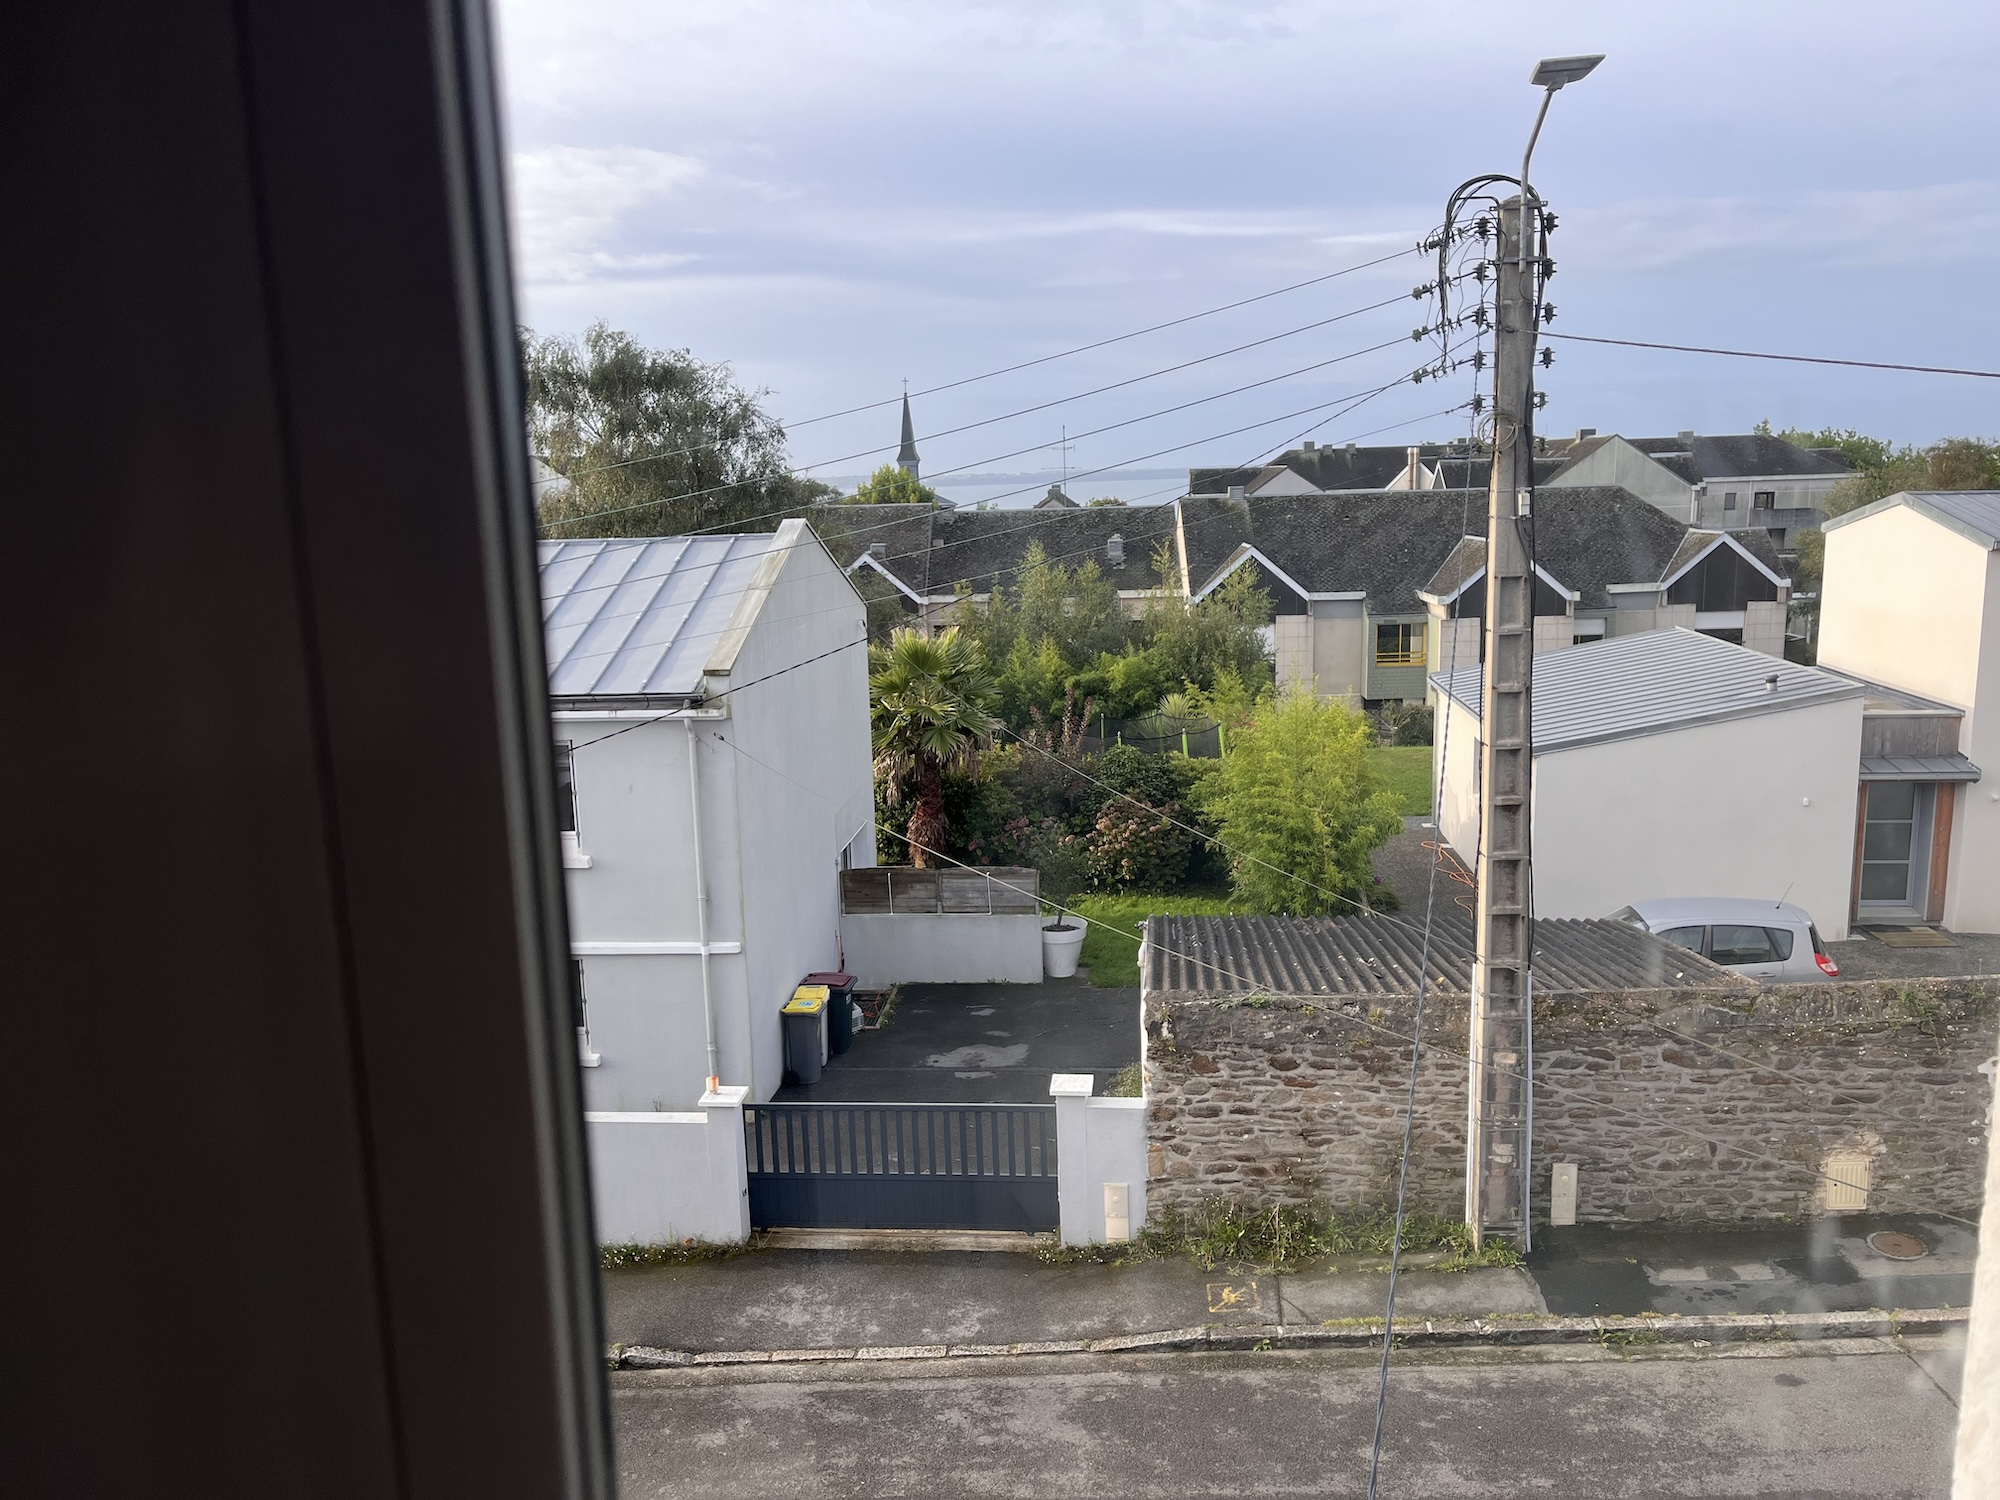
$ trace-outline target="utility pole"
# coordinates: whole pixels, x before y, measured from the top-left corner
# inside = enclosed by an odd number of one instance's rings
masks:
[[[1554,92],[1589,73],[1603,59],[1597,56],[1544,60],[1531,81],[1546,89],[1522,165],[1518,195],[1501,203],[1498,214],[1493,458],[1489,489],[1479,771],[1481,808],[1475,952],[1471,1012],[1466,1216],[1477,1248],[1489,1233],[1511,1236],[1524,1252],[1530,1247],[1529,1195],[1532,1166],[1532,724],[1531,705],[1535,581],[1531,551],[1533,488],[1533,369],[1539,310],[1541,204],[1529,184],[1528,167]]]
[[[1477,1246],[1489,1232],[1528,1242],[1529,1055],[1532,732],[1531,712],[1534,580],[1522,527],[1532,505],[1532,366],[1536,337],[1535,267],[1529,261],[1535,224],[1517,195],[1499,206],[1492,467],[1488,503],[1488,539],[1479,766],[1481,807],[1475,963],[1472,992],[1470,1105],[1466,1215]]]

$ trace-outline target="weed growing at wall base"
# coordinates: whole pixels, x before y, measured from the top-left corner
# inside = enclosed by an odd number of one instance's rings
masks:
[[[626,1270],[681,1265],[728,1258],[742,1252],[746,1247],[735,1244],[719,1244],[692,1239],[672,1243],[644,1244],[632,1242],[600,1246],[600,1269],[604,1271]]]
[[[1185,1255],[1207,1270],[1228,1262],[1261,1264],[1279,1268],[1333,1255],[1389,1255],[1395,1233],[1394,1212],[1387,1206],[1361,1210],[1339,1210],[1326,1205],[1290,1205],[1258,1210],[1223,1200],[1211,1200],[1191,1209],[1172,1210],[1147,1226],[1136,1240],[1127,1244],[1040,1247],[1041,1258],[1048,1263],[1117,1263]],[[1479,1253],[1472,1249],[1470,1228],[1461,1221],[1415,1212],[1405,1219],[1401,1243],[1405,1253],[1440,1250],[1448,1253],[1431,1270],[1452,1271],[1489,1266],[1517,1266],[1523,1262],[1516,1247],[1498,1240]]]

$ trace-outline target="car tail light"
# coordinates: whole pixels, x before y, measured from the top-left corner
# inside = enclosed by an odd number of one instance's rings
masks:
[[[1816,952],[1814,956],[1817,964],[1821,971],[1830,977],[1839,977],[1840,973],[1839,967],[1829,956],[1822,952]]]

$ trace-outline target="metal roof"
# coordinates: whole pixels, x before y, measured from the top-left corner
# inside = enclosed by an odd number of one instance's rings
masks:
[[[538,544],[550,694],[555,697],[620,696],[698,697],[709,659],[726,636],[762,562],[778,548],[778,534],[732,534],[649,539],[602,539]]]
[[[1834,530],[1894,508],[1908,507],[1990,549],[2000,549],[2000,491],[1982,491],[1904,491],[1827,521],[1823,529]]]
[[[1683,627],[1673,627],[1537,655],[1534,666],[1531,705],[1536,752],[1672,731],[1700,724],[1754,716],[1864,696],[1867,689],[1860,683],[1714,639]],[[1474,664],[1431,679],[1461,705],[1479,712],[1482,667]]]
[[[1980,769],[1961,753],[1940,756],[1911,756],[1907,755],[1865,756],[1860,757],[1860,780],[1869,781],[1973,782],[1983,778]]]
[[[1372,916],[1335,918],[1154,916],[1144,926],[1147,992],[1228,993],[1393,997],[1415,995],[1423,953],[1420,923]],[[1641,989],[1706,989],[1744,985],[1741,976],[1623,922],[1601,919],[1543,919],[1536,922],[1534,986],[1539,994]],[[1467,996],[1473,959],[1473,920],[1455,905],[1444,905],[1434,915],[1428,972],[1434,993]]]

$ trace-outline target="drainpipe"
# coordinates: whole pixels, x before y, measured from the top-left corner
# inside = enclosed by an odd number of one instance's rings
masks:
[[[720,1088],[719,1061],[710,970],[709,937],[709,895],[703,867],[701,827],[701,794],[698,767],[698,739],[692,719],[683,719],[688,751],[694,873],[697,889],[698,931],[708,1073],[706,1090],[712,1094]]]

